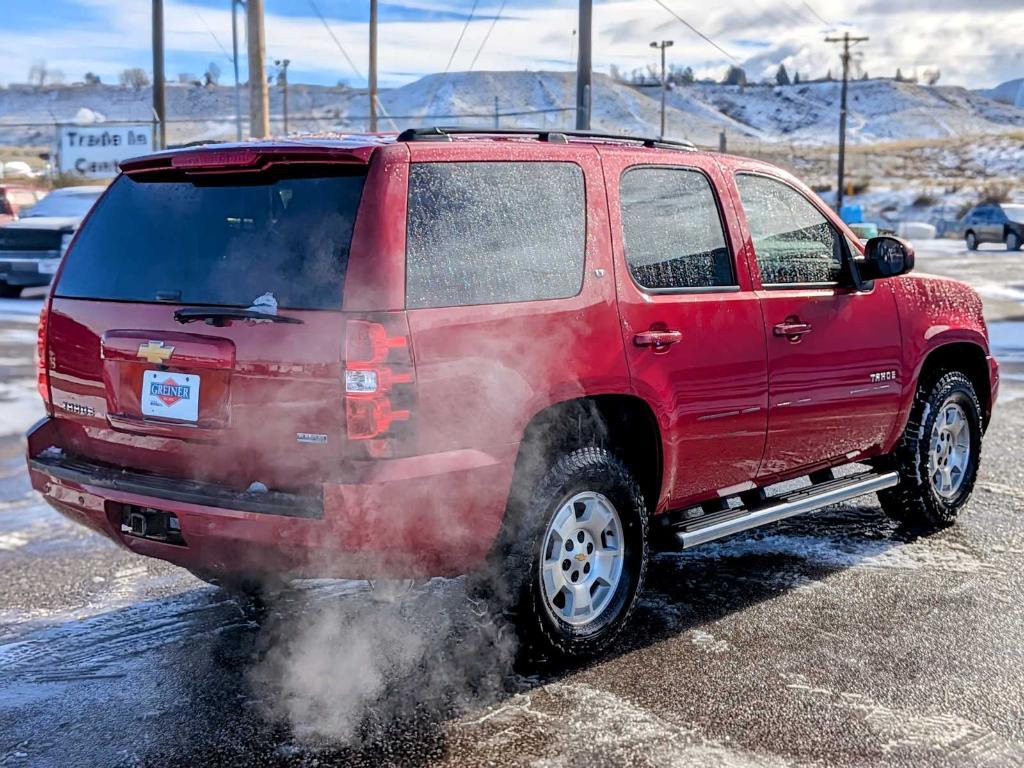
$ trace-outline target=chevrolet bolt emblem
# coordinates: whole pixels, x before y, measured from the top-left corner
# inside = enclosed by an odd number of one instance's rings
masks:
[[[151,341],[139,345],[137,356],[153,364],[162,364],[172,356],[174,350],[174,346],[166,345],[161,341]]]
[[[586,555],[582,553],[578,553],[580,554],[575,555],[575,560],[579,561],[583,562],[582,561],[586,560]]]

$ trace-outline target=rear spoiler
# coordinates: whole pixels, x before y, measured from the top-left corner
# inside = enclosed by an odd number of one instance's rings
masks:
[[[276,164],[341,163],[366,164],[380,144],[347,145],[340,142],[335,145],[273,143],[248,145],[240,144],[215,144],[207,146],[172,150],[121,161],[120,170],[129,175],[175,172],[188,174],[199,173],[217,173],[260,172]]]

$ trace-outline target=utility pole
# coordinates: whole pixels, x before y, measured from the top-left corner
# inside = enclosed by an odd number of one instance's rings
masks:
[[[576,130],[586,131],[590,130],[591,104],[592,96],[591,92],[592,58],[591,48],[592,40],[592,0],[579,0],[578,25],[577,91],[576,98]]]
[[[655,48],[660,48],[661,60],[661,101],[660,132],[659,137],[664,140],[666,132],[666,96],[668,83],[666,77],[666,58],[665,49],[672,46],[674,44],[672,40],[663,40],[659,42],[655,41],[650,43],[650,47]]]
[[[269,135],[269,112],[267,78],[265,71],[265,51],[264,4],[263,0],[246,0],[247,20],[247,37],[250,104],[250,135],[254,138],[263,138]]]
[[[378,27],[377,0],[370,0],[369,48],[368,86],[369,96],[369,132],[374,134],[377,130],[377,37]]]
[[[237,24],[237,6],[240,5],[244,6],[245,0],[231,0],[232,20],[232,33],[235,100],[236,122],[236,141],[242,141],[242,124],[240,83],[239,70],[239,54]]]
[[[289,59],[275,60],[275,65],[279,67],[278,80],[278,85],[283,87],[283,134],[288,135],[288,81],[287,70],[290,63]]]
[[[850,56],[850,46],[869,40],[867,36],[857,37],[851,37],[849,32],[845,32],[842,37],[826,37],[825,41],[831,43],[843,43],[843,51],[841,55],[842,63],[842,77],[839,134],[839,151],[838,158],[836,211],[841,211],[843,205],[844,195],[845,151],[847,111],[847,97]]]
[[[159,148],[166,149],[166,108],[165,93],[163,0],[152,0],[152,37],[153,59],[153,108],[158,124]]]

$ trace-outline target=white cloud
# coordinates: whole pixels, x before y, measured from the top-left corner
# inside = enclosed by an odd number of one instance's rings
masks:
[[[943,8],[930,11],[924,2],[892,3],[875,0],[812,0],[813,11],[834,24],[832,32],[867,30],[872,39],[858,48],[865,69],[875,75],[892,75],[898,66],[907,74],[927,68],[941,68],[944,82],[981,87],[1024,74],[1024,61],[1019,38],[1024,25],[1024,7],[1016,0],[936,0]],[[838,48],[822,41],[828,28],[799,0],[726,0],[710,8],[677,0],[665,2],[741,60],[751,64],[750,76],[761,77],[780,64],[812,76],[839,69]],[[53,27],[22,34],[0,33],[0,82],[23,82],[31,61],[42,58],[74,80],[91,70],[112,81],[124,66],[150,67],[149,3],[125,0],[78,0],[99,15],[103,21],[75,29],[55,23]],[[650,0],[619,0],[595,5],[594,66],[605,71],[613,62],[626,70],[656,61],[648,41],[667,37],[675,40],[669,60],[702,72],[720,74],[729,61]],[[510,0],[475,69],[570,69],[575,55],[572,41],[577,15],[572,4],[531,8]],[[386,21],[380,28],[381,80],[395,85],[422,74],[443,69],[463,25],[458,19],[432,22]],[[359,81],[317,18],[267,15],[268,59],[291,58],[293,71],[315,73],[322,81]],[[165,7],[169,77],[177,73],[176,62],[218,61],[224,71],[230,68],[209,30],[230,50],[230,7],[220,10],[172,0]],[[456,70],[468,68],[499,4],[489,0],[476,11],[482,19],[470,25],[452,67]],[[332,20],[331,28],[364,75],[368,48],[365,25]],[[416,0],[408,6],[436,10],[450,8],[440,0]],[[749,41],[768,43],[768,48],[754,49]]]

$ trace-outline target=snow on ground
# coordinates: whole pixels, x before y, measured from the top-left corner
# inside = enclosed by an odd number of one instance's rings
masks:
[[[21,434],[36,421],[44,415],[42,404],[33,379],[18,379],[6,381],[0,381],[0,437]]]
[[[742,87],[700,82],[679,87],[669,95],[668,133],[704,144],[717,144],[718,131],[759,139],[818,145],[833,144],[837,131],[838,82],[810,82],[787,86],[753,84]],[[383,120],[384,129],[426,124],[473,124],[492,127],[495,102],[501,112],[562,109],[548,114],[501,117],[502,127],[565,128],[574,124],[575,77],[573,72],[457,72],[429,75],[399,88],[379,92],[384,113],[395,116],[394,126]],[[1024,111],[962,88],[873,80],[850,83],[849,140],[853,144],[918,139],[950,139],[1024,129]],[[8,123],[39,123],[39,127],[0,127],[0,144],[50,144],[54,120],[69,122],[81,114],[113,120],[151,121],[151,90],[101,85],[36,88],[19,85],[0,90],[0,113]],[[167,90],[168,114],[176,120],[195,121],[170,125],[172,142],[234,136],[233,88],[172,84]],[[368,109],[366,93],[352,88],[294,85],[288,89],[292,131],[366,130]],[[660,92],[656,87],[634,88],[596,72],[593,79],[593,126],[595,130],[657,135],[659,126]],[[270,88],[271,115],[281,115],[282,89]],[[247,93],[243,93],[243,112],[247,114]]]

